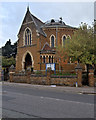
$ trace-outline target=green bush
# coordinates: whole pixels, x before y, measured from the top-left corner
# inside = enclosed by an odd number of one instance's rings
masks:
[[[72,76],[76,75],[76,73],[69,73],[67,72],[65,73],[60,72],[54,75],[56,75],[67,76],[73,75]]]
[[[42,72],[38,70],[34,73],[37,74],[42,74]]]
[[[16,63],[16,62],[15,58],[11,57],[11,58],[2,57],[2,67],[8,67],[12,65],[15,65]]]

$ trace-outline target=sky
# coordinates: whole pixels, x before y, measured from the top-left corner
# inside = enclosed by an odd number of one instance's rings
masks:
[[[0,2],[0,47],[5,45],[6,41],[9,41],[7,40],[11,39],[12,44],[18,40],[18,38],[17,36],[23,20],[27,9],[28,4],[29,4],[29,8],[31,13],[44,22],[45,22],[53,18],[58,20],[61,16],[62,17],[64,22],[68,25],[75,27],[79,27],[79,24],[82,22],[86,23],[91,26],[94,19],[94,15],[96,19],[96,15],[94,13],[94,5],[96,6],[96,2],[95,5],[94,2]]]
[[[96,0],[94,3],[94,18],[96,21]]]

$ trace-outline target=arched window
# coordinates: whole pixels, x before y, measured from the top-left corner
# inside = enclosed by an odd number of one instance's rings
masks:
[[[47,62],[45,60],[45,56],[43,56],[43,63]]]
[[[66,35],[65,37],[65,34],[62,38],[62,46],[65,46]]]
[[[49,63],[51,63],[51,56],[49,56]]]
[[[67,40],[71,39],[70,35],[68,35],[67,38]]]
[[[32,34],[30,29],[28,27],[25,31],[25,45],[31,45],[32,43]]]
[[[42,63],[42,56],[40,56],[40,63]]]
[[[51,47],[55,47],[55,38],[52,34],[51,39]]]
[[[54,63],[54,57],[52,55],[52,63]]]

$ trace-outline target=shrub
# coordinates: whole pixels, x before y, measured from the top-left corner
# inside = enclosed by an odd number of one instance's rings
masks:
[[[16,62],[15,58],[11,57],[11,58],[2,57],[2,66],[4,67],[8,67],[12,65],[15,65],[16,63]]]
[[[77,74],[75,73],[71,73],[65,72],[67,73],[58,72],[60,73],[54,74],[57,75],[65,76],[72,75],[73,76]]]
[[[34,73],[36,74],[39,75],[37,74],[42,74],[42,72],[38,70]]]

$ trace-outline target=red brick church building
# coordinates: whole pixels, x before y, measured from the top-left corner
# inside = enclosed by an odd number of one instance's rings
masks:
[[[65,24],[61,18],[58,20],[51,19],[50,21],[44,23],[36,17],[33,15],[31,13],[28,6],[26,14],[23,21],[20,29],[18,35],[18,45],[17,49],[16,66],[16,70],[19,71],[23,71],[30,67],[31,69],[32,67],[34,71],[37,70],[46,70],[46,65],[51,65],[51,64],[55,66],[55,70],[59,70],[59,62],[56,58],[56,47],[61,44],[63,47],[65,43],[65,40],[70,39],[71,39],[73,33],[76,28],[70,26]],[[71,69],[71,68],[67,66],[72,64],[70,61],[65,69]]]

